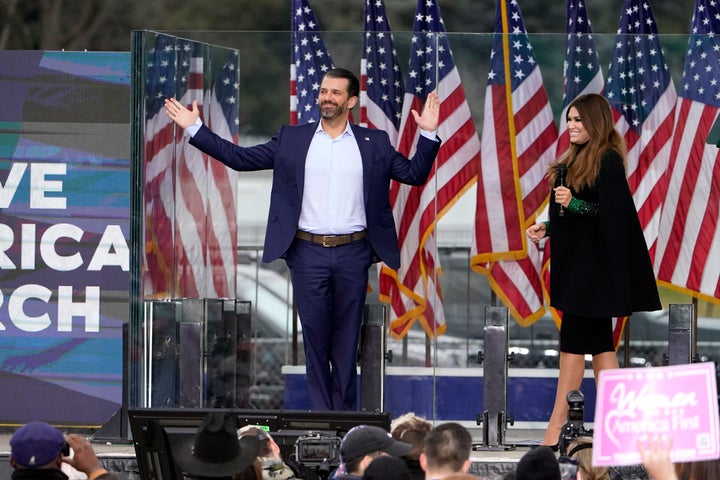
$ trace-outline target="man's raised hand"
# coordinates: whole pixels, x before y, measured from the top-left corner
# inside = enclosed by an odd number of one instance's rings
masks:
[[[192,111],[183,106],[179,101],[174,98],[165,99],[165,109],[168,116],[179,126],[183,129],[185,129],[196,122],[199,117],[199,110],[197,100],[192,101]]]
[[[439,97],[435,91],[433,91],[428,95],[423,109],[422,114],[418,114],[416,110],[412,110],[412,114],[419,128],[431,132],[437,130],[439,119],[440,102]]]

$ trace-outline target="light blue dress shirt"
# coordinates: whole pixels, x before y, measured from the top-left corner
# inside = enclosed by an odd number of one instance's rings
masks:
[[[348,123],[343,133],[333,138],[322,129],[322,123],[318,121],[318,127],[310,144],[305,163],[305,176],[301,212],[298,224],[300,230],[318,234],[345,234],[366,229],[366,219],[363,192],[363,166],[358,144]]]

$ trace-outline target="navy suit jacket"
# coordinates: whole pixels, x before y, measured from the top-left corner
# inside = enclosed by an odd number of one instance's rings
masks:
[[[303,193],[306,155],[318,125],[311,123],[298,126],[283,126],[276,135],[267,143],[251,147],[240,147],[216,135],[204,125],[190,140],[191,144],[233,169],[238,171],[273,170],[273,179],[263,258],[264,263],[284,256],[294,239],[298,226]],[[363,165],[363,188],[367,227],[367,237],[376,256],[375,261],[381,260],[395,270],[400,267],[400,255],[394,219],[389,199],[390,179],[412,185],[423,185],[427,179],[440,146],[440,141],[434,141],[421,136],[412,160],[407,159],[393,148],[385,131],[350,125],[358,143]]]

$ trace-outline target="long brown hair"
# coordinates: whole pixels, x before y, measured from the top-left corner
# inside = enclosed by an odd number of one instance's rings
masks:
[[[609,149],[615,150],[621,157],[626,169],[626,146],[623,138],[615,128],[609,103],[604,97],[598,94],[588,94],[577,97],[568,107],[568,111],[573,107],[577,109],[585,130],[589,136],[589,141],[582,145],[571,143],[567,152],[559,159],[551,163],[548,169],[548,176],[551,188],[555,186],[557,168],[557,164],[561,162],[567,165],[566,185],[576,191],[594,185],[600,170],[602,154]]]
[[[679,480],[699,480],[716,479],[720,478],[720,460],[710,460],[708,461],[700,461],[685,463],[677,463],[675,466],[677,476]]]

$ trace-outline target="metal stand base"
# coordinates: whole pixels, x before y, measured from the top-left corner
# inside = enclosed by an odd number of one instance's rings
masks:
[[[365,306],[364,317],[361,329],[359,352],[359,361],[361,374],[360,379],[360,410],[364,412],[382,412],[384,408],[384,392],[386,348],[385,327],[388,311],[386,306],[373,304]]]
[[[696,347],[697,320],[693,304],[670,304],[669,309],[668,342],[668,353],[663,356],[663,365],[680,365],[694,363],[698,361]]]
[[[484,346],[485,350],[482,356],[484,380],[483,385],[483,395],[484,409],[482,415],[478,415],[477,422],[483,425],[483,444],[474,447],[474,450],[497,451],[515,449],[514,445],[505,444],[506,425],[515,423],[513,417],[507,414],[508,343],[508,309],[504,307],[485,307]]]

